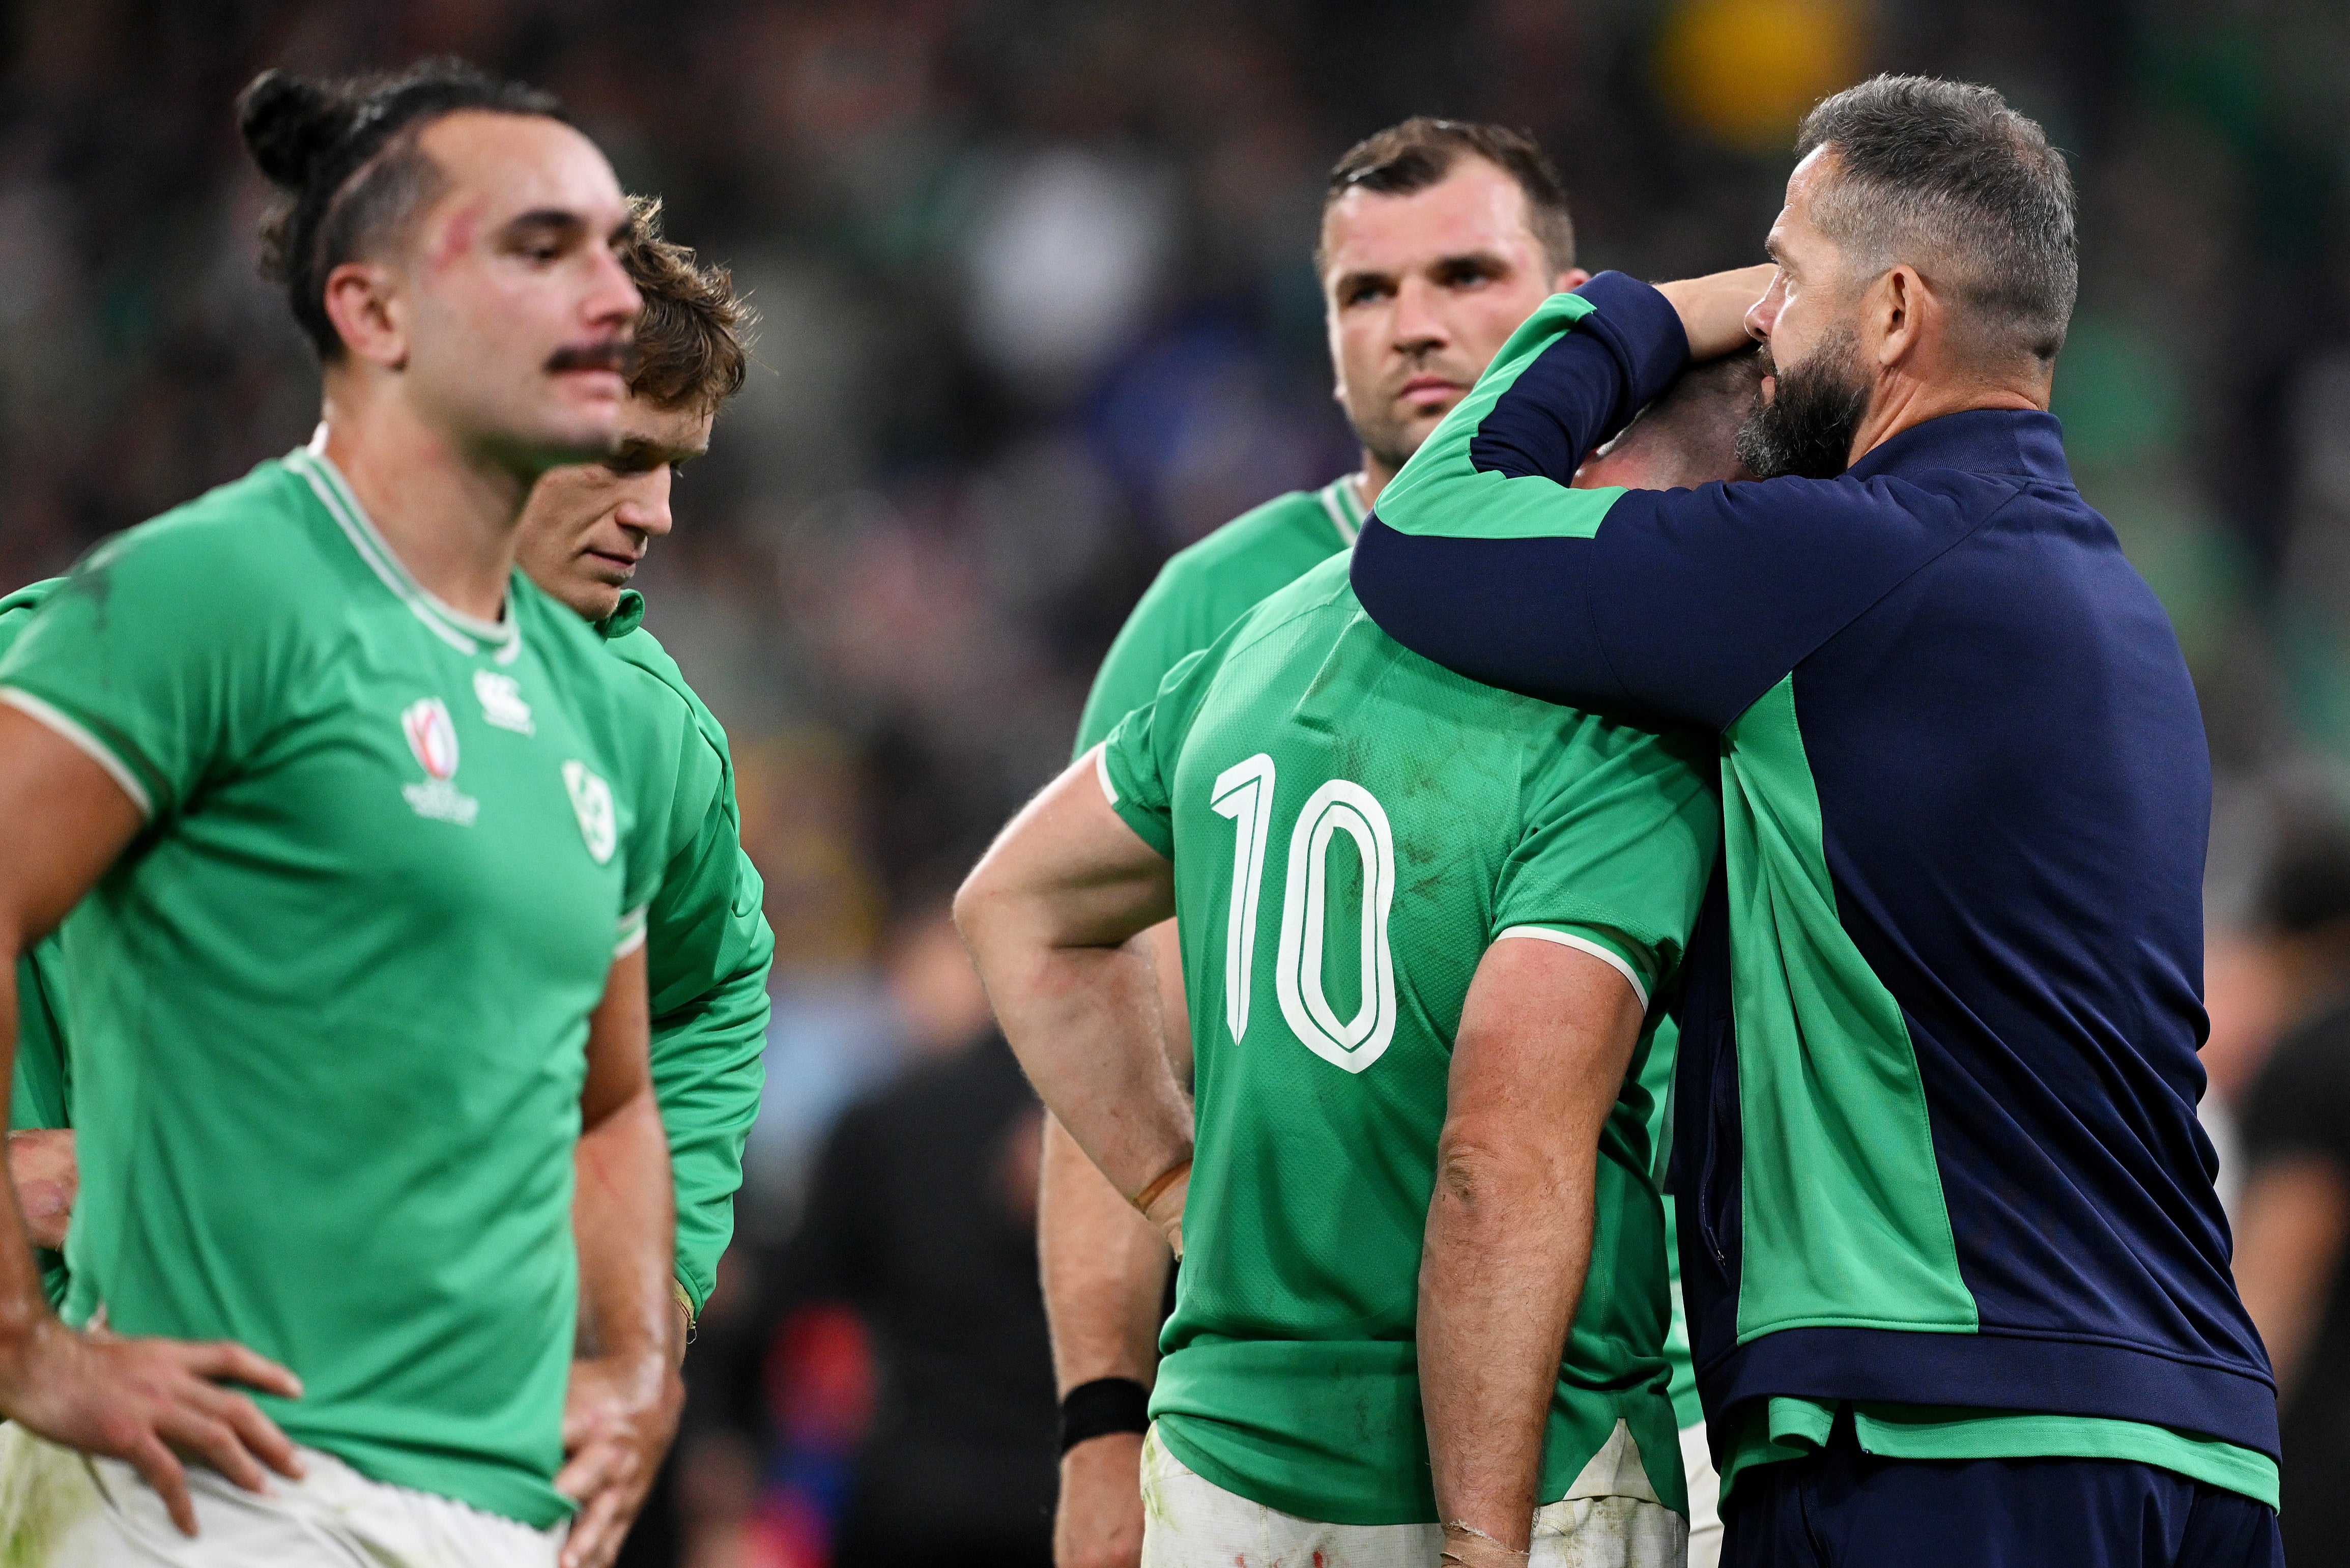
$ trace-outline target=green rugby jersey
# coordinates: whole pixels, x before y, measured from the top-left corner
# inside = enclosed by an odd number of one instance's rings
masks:
[[[596,625],[623,672],[619,682],[632,712],[655,732],[646,749],[651,778],[640,798],[667,804],[653,824],[662,878],[647,914],[651,1071],[671,1150],[677,1217],[675,1277],[698,1314],[713,1287],[717,1263],[731,1240],[744,1143],[759,1108],[770,1002],[766,987],[775,943],[763,912],[764,883],[743,848],[731,753],[723,729],[650,632],[641,629],[645,601],[630,589],[613,616]]]
[[[64,1044],[63,929],[47,936],[17,961],[18,1041],[12,1078],[8,1127],[11,1130],[52,1129],[70,1126],[70,1083]],[[4,656],[60,578],[34,583],[0,599],[0,658]],[[53,1308],[62,1304],[68,1278],[61,1254],[36,1248],[45,1292]]]
[[[1468,986],[1487,945],[1508,934],[1558,940],[1600,956],[1649,994],[1671,973],[1711,870],[1720,833],[1698,750],[1454,677],[1388,639],[1355,603],[1343,556],[1313,570],[1169,675],[1155,702],[1124,719],[1099,753],[1103,786],[1123,818],[1173,865],[1197,1064],[1198,1153],[1186,1207],[1186,1253],[1150,1409],[1165,1441],[1195,1471],[1241,1496],[1315,1521],[1370,1524],[1436,1520],[1416,1375],[1416,1291],[1450,1057]],[[1544,1449],[1541,1499],[1629,1492],[1685,1508],[1675,1421],[1667,1395],[1665,1262],[1642,1092],[1634,1072],[1602,1136],[1593,1264],[1561,1367]],[[1647,1473],[1583,1474],[1624,1423]]]
[[[763,884],[740,845],[739,817],[725,732],[652,635],[640,629],[644,600],[629,590],[619,611],[598,625],[614,656],[640,680],[623,676],[620,689],[654,735],[639,752],[651,774],[639,787],[642,799],[670,803],[660,832],[661,884],[647,914],[652,1073],[670,1147],[677,1208],[676,1280],[697,1313],[706,1302],[733,1230],[733,1200],[741,1185],[743,1147],[762,1094],[773,937],[762,912]],[[62,933],[52,933],[19,963],[19,1033],[10,1126],[20,1129],[71,1127],[69,1070],[63,1033],[65,1008]],[[60,580],[50,578],[0,599],[0,656]],[[61,1255],[44,1251],[44,1283],[53,1306],[62,1306],[68,1276]]]
[[[300,451],[101,546],[54,592],[0,664],[0,694],[99,760],[140,807],[148,825],[75,912],[65,952],[82,1187],[69,1243],[71,1321],[104,1309],[119,1332],[240,1340],[304,1378],[301,1400],[257,1397],[291,1437],[340,1456],[363,1473],[544,1527],[570,1511],[552,1487],[576,1322],[577,1262],[569,1212],[587,1024],[614,957],[638,944],[658,865],[641,815],[609,658],[594,630],[515,574],[501,623],[457,615],[410,578],[324,459]]]
[[[1352,473],[1315,491],[1288,493],[1236,518],[1170,559],[1129,616],[1097,673],[1078,729],[1073,756],[1097,745],[1127,712],[1153,700],[1162,679],[1182,658],[1207,647],[1258,603],[1354,542],[1363,521],[1359,474]],[[1672,1369],[1673,1403],[1684,1428],[1701,1420],[1686,1325],[1678,1289],[1679,1260],[1673,1242],[1674,1199],[1664,1198],[1668,1262],[1675,1285],[1665,1355]],[[1667,1088],[1671,1081],[1679,1030],[1669,1019],[1659,1020],[1644,1074],[1661,1124]]]
[[[1072,755],[1080,755],[1100,742],[1128,712],[1152,701],[1165,674],[1185,656],[1207,647],[1257,603],[1354,542],[1364,517],[1357,474],[1349,474],[1315,490],[1285,493],[1237,517],[1170,558],[1130,614],[1098,669],[1084,710]]]

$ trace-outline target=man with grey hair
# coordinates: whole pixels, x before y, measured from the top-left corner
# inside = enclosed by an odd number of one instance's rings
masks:
[[[2075,292],[2074,196],[2061,154],[1990,88],[1882,77],[1824,101],[1806,120],[1766,265],[1654,288],[1611,273],[1546,306],[1382,494],[1357,547],[1352,577],[1363,607],[1403,644],[1465,675],[1546,700],[1719,734],[1725,836],[1721,866],[1688,955],[1672,1154],[1685,1297],[1733,1564],[2277,1563],[2277,1418],[2269,1362],[2230,1280],[2229,1238],[2194,1110],[2203,1086],[2200,887],[2210,795],[2208,755],[2194,691],[2164,611],[2071,480],[2047,398]],[[1774,370],[1739,449],[1760,483],[1671,490],[1567,488],[1582,459],[1681,369],[1761,339]]]

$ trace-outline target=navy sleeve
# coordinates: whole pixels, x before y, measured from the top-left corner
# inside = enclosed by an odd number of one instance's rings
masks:
[[[1572,296],[1555,296],[1510,340],[1485,375],[1384,492],[1356,547],[1351,576],[1357,597],[1382,628],[1419,653],[1473,679],[1541,699],[1648,722],[1724,728],[1814,649],[1956,537],[1957,504],[1889,481],[1786,479],[1669,491],[1569,488],[1580,462],[1685,368],[1688,348],[1676,313],[1653,287],[1606,273]]]

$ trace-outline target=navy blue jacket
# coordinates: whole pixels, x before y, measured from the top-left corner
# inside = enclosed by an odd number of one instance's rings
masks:
[[[1469,676],[1541,699],[1721,735],[1725,853],[1685,963],[1673,1158],[1684,1287],[1700,1385],[1718,1440],[1741,1403],[1773,1394],[2111,1417],[2160,1424],[2277,1454],[2274,1389],[2263,1349],[2234,1289],[2211,1148],[2200,1130],[2201,886],[2211,786],[2198,701],[2166,613],[2070,480],[2056,420],[2041,411],[1962,411],[1901,431],[1833,482],[1790,479],[1661,492],[1566,489],[1578,462],[1684,368],[1688,345],[1672,308],[1650,287],[1610,273],[1540,310],[1382,496],[1356,548],[1352,581],[1367,611],[1405,646]]]

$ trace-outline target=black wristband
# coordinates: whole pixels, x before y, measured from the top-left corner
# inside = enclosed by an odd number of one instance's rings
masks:
[[[1066,1454],[1073,1446],[1097,1437],[1120,1432],[1144,1433],[1149,1429],[1149,1391],[1141,1382],[1128,1377],[1104,1377],[1073,1387],[1061,1402],[1061,1452]]]

